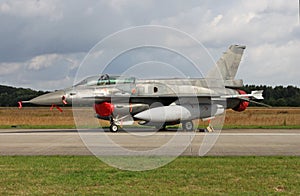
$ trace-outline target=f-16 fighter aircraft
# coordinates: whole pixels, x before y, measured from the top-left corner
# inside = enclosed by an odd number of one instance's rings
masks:
[[[231,45],[229,48],[217,62],[215,68],[209,72],[205,78],[180,78],[158,79],[140,79],[128,76],[117,76],[105,74],[98,76],[89,77],[70,88],[46,94],[35,98],[29,101],[23,101],[23,103],[29,103],[41,105],[67,105],[75,102],[80,104],[93,106],[96,114],[97,118],[110,121],[110,131],[117,132],[120,125],[132,124],[135,120],[141,125],[155,126],[158,128],[164,128],[168,125],[172,125],[181,123],[184,130],[191,131],[195,129],[192,120],[197,119],[210,119],[216,116],[224,113],[225,109],[230,108],[239,112],[245,110],[249,104],[254,99],[263,99],[262,91],[254,91],[248,94],[238,88],[243,87],[243,81],[235,78],[245,46],[237,45]],[[217,78],[217,74],[221,75],[221,81]],[[224,85],[220,89],[220,83]]]

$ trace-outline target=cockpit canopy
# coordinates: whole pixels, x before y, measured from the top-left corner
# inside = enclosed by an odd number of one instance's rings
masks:
[[[104,74],[100,76],[91,76],[83,80],[75,85],[76,86],[99,86],[106,85],[123,84],[130,84],[135,83],[135,78],[133,77],[115,76],[111,76],[107,74]]]

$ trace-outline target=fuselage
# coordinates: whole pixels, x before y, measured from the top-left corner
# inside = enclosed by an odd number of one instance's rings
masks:
[[[89,77],[70,88],[68,88],[37,97],[28,102],[41,105],[68,105],[73,104],[79,106],[93,106],[98,117],[104,119],[108,119],[112,116],[130,114],[135,120],[156,121],[169,121],[188,120],[200,118],[203,119],[223,113],[225,109],[230,108],[241,111],[244,102],[238,99],[226,99],[221,97],[225,95],[239,95],[242,91],[226,87],[223,82],[211,79],[189,79],[183,78],[161,79],[150,80],[146,79],[137,79],[133,77],[124,77],[103,75]],[[172,114],[187,111],[183,116],[174,115]],[[163,113],[164,117],[157,117],[159,113]],[[150,114],[156,117],[149,117]],[[142,112],[147,110],[149,112]]]

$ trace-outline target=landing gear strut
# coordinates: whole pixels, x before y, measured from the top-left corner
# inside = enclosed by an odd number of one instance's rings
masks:
[[[113,117],[111,115],[110,120],[110,131],[113,132],[118,132],[119,128],[118,124],[117,126],[116,123],[114,121]]]

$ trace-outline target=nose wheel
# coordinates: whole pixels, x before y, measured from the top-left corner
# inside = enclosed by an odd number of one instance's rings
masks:
[[[110,126],[110,131],[113,132],[118,132],[119,128],[115,123],[112,123]]]
[[[110,132],[115,132],[113,133],[118,132],[119,128],[120,127],[116,124],[113,116],[110,116]]]

